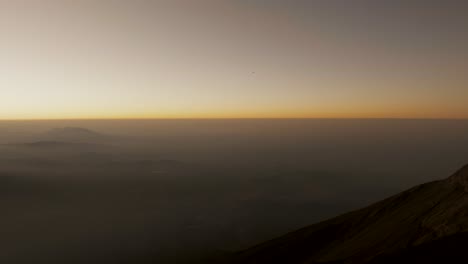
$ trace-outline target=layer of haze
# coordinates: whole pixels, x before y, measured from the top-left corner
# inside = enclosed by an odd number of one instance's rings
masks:
[[[104,263],[133,264],[164,264],[223,263],[205,259],[235,252],[322,220],[366,205],[420,183],[445,178],[468,162],[468,120],[306,120],[289,119],[275,120],[231,120],[162,120],[0,121],[0,204],[2,211],[0,222],[0,263],[13,264],[45,263],[50,264],[100,264]]]
[[[467,4],[463,1],[337,1],[220,0],[106,1],[19,0],[0,2],[0,119],[108,118],[253,117],[373,117],[468,118],[467,60]]]

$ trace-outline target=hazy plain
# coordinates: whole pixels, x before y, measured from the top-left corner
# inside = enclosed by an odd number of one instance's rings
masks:
[[[140,120],[0,121],[0,207],[2,211],[0,222],[0,263],[161,263],[206,262],[206,258],[239,250],[329,217],[360,207],[417,184],[445,177],[468,162],[468,120],[349,120],[329,119],[235,120]]]

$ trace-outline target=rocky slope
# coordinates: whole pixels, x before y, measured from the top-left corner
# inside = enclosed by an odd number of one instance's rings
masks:
[[[468,164],[452,176],[444,180],[423,184],[367,207],[305,228],[239,253],[235,258],[234,263],[364,263],[375,261],[383,261],[384,256],[391,256],[446,238],[468,231]]]

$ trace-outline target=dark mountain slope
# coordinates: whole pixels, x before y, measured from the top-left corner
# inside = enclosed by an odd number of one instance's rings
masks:
[[[380,255],[390,254],[468,230],[468,165],[447,179],[428,183],[418,186],[370,206],[305,228],[247,250],[238,254],[234,262],[239,263],[305,263],[328,262],[355,263],[365,263]]]
[[[466,249],[468,245],[468,233],[464,232],[449,236],[417,246],[399,251],[393,254],[379,256],[368,264],[392,264],[396,263],[401,264],[406,264],[423,263],[427,264],[464,263],[468,263],[468,254],[466,254]]]

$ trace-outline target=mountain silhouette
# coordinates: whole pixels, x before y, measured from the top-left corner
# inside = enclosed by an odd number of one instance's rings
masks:
[[[234,258],[233,263],[379,263],[404,263],[405,258],[423,259],[431,254],[438,257],[430,258],[431,263],[447,263],[437,261],[441,259],[448,260],[452,255],[446,250],[454,247],[443,245],[456,244],[455,241],[465,241],[459,247],[468,243],[468,209],[468,164],[447,179],[427,183],[415,187],[362,209],[348,213],[302,229],[238,253]],[[441,248],[440,252],[432,252]]]
[[[427,264],[436,263],[468,263],[468,255],[465,251],[468,244],[468,232],[464,232],[441,238],[421,245],[395,252],[394,254],[382,255],[376,258],[368,264],[392,264],[396,263],[403,264],[423,263]]]
[[[44,133],[41,137],[42,141],[50,141],[71,142],[102,142],[110,139],[111,137],[85,128],[75,127],[65,127],[61,128],[55,128]]]
[[[11,147],[24,148],[39,150],[64,149],[93,149],[101,146],[99,145],[90,143],[78,142],[73,142],[51,141],[32,141],[34,142],[29,142],[10,144],[4,144],[3,146]]]

